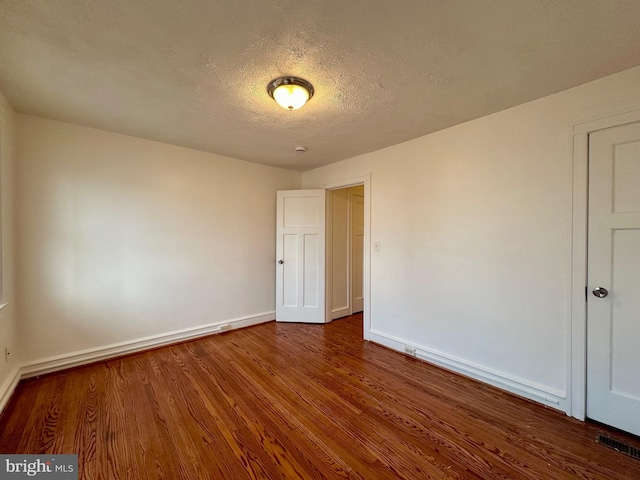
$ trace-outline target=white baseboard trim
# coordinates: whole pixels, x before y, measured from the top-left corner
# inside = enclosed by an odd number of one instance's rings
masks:
[[[74,352],[38,360],[21,365],[19,378],[27,378],[87,364],[115,357],[138,352],[231,330],[259,324],[275,320],[275,311],[266,313],[233,319],[196,327],[192,327],[166,333]]]
[[[350,310],[348,306],[347,307],[335,309],[336,310],[332,310],[332,320],[333,320],[344,317],[350,315]]]
[[[566,394],[526,380],[507,375],[479,365],[412,343],[376,330],[370,330],[369,340],[405,354],[405,346],[415,348],[417,358],[471,378],[478,380],[522,397],[526,398],[567,413],[569,407]]]
[[[0,387],[0,414],[4,410],[14,392],[21,377],[20,374],[20,368],[16,365],[10,373],[7,378]]]

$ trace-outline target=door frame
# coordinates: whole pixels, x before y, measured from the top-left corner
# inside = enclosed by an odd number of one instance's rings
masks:
[[[572,226],[571,272],[571,297],[569,334],[567,349],[567,361],[569,366],[567,370],[568,400],[568,414],[580,420],[586,420],[587,384],[587,292],[588,285],[587,271],[588,259],[587,242],[588,214],[589,134],[599,130],[615,127],[630,123],[640,122],[640,110],[634,109],[572,125],[571,134],[573,153]]]
[[[358,185],[364,185],[364,213],[363,280],[364,284],[363,289],[363,335],[365,340],[370,340],[371,320],[371,244],[371,172],[366,173],[358,176],[353,176],[323,184],[320,188],[324,188],[326,191],[346,188]],[[325,276],[325,315],[329,316],[327,323],[331,320],[331,300],[330,293],[331,281],[329,273],[330,271],[325,268],[326,275]],[[330,255],[326,255],[327,260]]]

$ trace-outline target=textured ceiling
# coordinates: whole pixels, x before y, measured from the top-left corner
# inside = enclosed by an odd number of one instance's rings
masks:
[[[0,89],[17,111],[104,129],[252,161],[302,171],[398,143],[543,96],[640,64],[639,0],[381,0],[55,0],[0,0]],[[317,93],[305,107],[292,113],[281,108],[267,95],[266,86],[271,79],[285,75],[298,75],[312,82]],[[307,154],[294,153],[295,146],[307,146]]]

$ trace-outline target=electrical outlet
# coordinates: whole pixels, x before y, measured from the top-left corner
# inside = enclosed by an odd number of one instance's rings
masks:
[[[230,325],[228,324],[224,324],[219,326],[219,332],[225,332],[230,330]]]
[[[405,347],[404,349],[406,354],[413,356],[416,356],[416,349],[413,347],[412,347],[405,345]]]

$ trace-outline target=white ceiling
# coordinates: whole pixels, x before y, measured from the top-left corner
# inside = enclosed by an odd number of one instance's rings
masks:
[[[398,143],[620,71],[640,64],[640,1],[629,0],[234,0],[0,0],[0,89],[17,111],[104,129],[252,161],[302,171]],[[267,82],[282,75],[298,75],[312,82],[317,93],[303,109],[288,113],[266,94]],[[294,153],[295,146],[307,146],[307,154]]]

